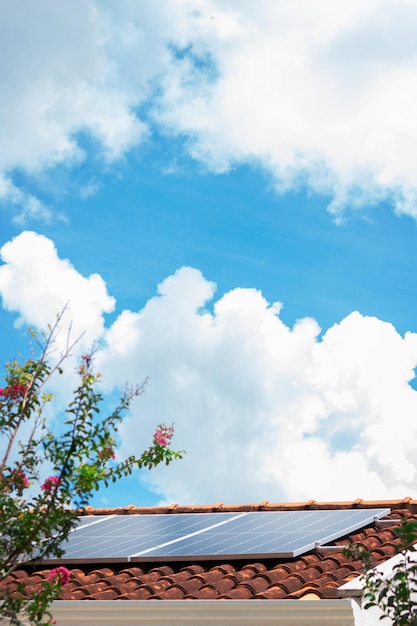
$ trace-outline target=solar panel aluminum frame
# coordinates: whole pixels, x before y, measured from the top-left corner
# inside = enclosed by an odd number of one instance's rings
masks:
[[[86,535],[88,556],[82,556],[83,550],[79,548],[78,556],[71,556],[77,553],[71,550],[60,559],[43,560],[44,563],[84,564],[89,563],[154,563],[179,561],[183,562],[212,560],[261,559],[273,558],[286,559],[294,558],[343,537],[388,515],[392,511],[388,509],[365,509],[244,512],[236,513],[151,514],[147,516],[155,525],[148,536],[131,540],[123,536],[121,528],[119,541],[142,548],[123,553],[122,543],[117,555],[110,551],[106,554],[105,547],[113,536],[117,539],[118,527],[123,525],[123,520],[131,520],[125,525],[134,527],[136,519],[141,524],[144,520],[144,515],[109,516],[102,520],[95,517],[88,525],[84,522],[70,535],[69,544],[81,543],[75,539]],[[178,526],[179,530],[166,537],[158,527],[166,524]],[[98,540],[98,548],[94,554],[94,547],[88,546],[89,536],[91,541]],[[232,549],[215,548],[216,544],[229,544]],[[300,530],[294,531],[292,519],[297,520]],[[271,530],[255,530],[260,527],[267,527],[269,522]],[[184,521],[185,526],[181,535],[180,528]],[[103,549],[100,553],[100,532]],[[272,546],[276,549],[265,549],[265,545]],[[105,541],[103,531],[108,531]],[[336,521],[329,524],[333,517]],[[204,549],[198,548],[199,543]],[[298,531],[299,537],[294,537]],[[189,529],[186,533],[187,522]]]

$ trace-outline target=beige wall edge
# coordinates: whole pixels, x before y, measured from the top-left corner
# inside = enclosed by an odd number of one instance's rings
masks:
[[[342,599],[338,600],[258,600],[231,600],[218,601],[191,600],[137,601],[132,600],[120,601],[55,601],[52,606],[52,614],[58,626],[90,626],[95,623],[110,626],[130,626],[142,624],[179,626],[185,624],[213,625],[226,626],[233,624],[260,626],[266,624],[277,624],[297,626],[317,625],[330,626],[354,626],[354,600]]]

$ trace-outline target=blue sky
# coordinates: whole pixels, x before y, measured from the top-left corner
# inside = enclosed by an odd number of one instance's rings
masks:
[[[158,0],[150,3],[75,2],[71,5],[42,1],[24,15],[8,2],[0,2],[4,35],[1,39],[4,104],[0,117],[3,139],[0,149],[1,256],[0,274],[2,359],[25,347],[25,325],[45,326],[68,300],[67,324],[85,335],[79,350],[98,345],[97,360],[109,394],[149,374],[150,384],[121,431],[120,455],[139,450],[159,421],[176,422],[175,446],[187,450],[186,458],[174,466],[119,484],[95,498],[94,504],[234,502],[273,500],[377,498],[415,496],[417,409],[414,375],[417,366],[416,275],[416,184],[417,130],[414,113],[417,89],[415,82],[417,8],[414,3],[383,0],[352,2],[342,10],[326,0],[293,4],[287,0],[260,0],[255,11],[251,2]],[[58,388],[58,403],[66,398],[72,379]]]

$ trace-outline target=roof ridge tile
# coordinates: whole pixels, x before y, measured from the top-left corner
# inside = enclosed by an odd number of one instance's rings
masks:
[[[219,502],[214,504],[190,505],[181,505],[174,503],[169,505],[149,506],[138,506],[131,504],[124,507],[106,508],[97,508],[89,506],[79,510],[80,515],[118,515],[141,514],[182,513],[205,512],[215,512],[220,510],[226,512],[247,512],[265,510],[275,511],[284,510],[326,509],[361,508],[394,508],[401,512],[407,509],[411,513],[417,513],[417,500],[408,496],[402,499],[384,500],[364,500],[360,498],[350,501],[329,502],[325,501],[320,502],[313,499],[302,502],[275,502],[263,501],[259,503],[245,504],[226,504]]]

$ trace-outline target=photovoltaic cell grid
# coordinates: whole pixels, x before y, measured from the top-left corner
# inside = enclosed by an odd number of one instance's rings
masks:
[[[219,526],[237,515],[223,512],[213,514],[155,515],[99,516],[84,518],[80,518],[81,525],[71,533],[67,541],[61,546],[65,551],[64,561],[77,560],[131,560],[132,556],[148,552],[158,546],[181,540],[194,534],[210,529],[214,525]],[[90,524],[86,524],[83,520],[91,520]]]
[[[65,552],[61,562],[167,561],[174,560],[209,559],[217,556],[232,559],[249,557],[260,558],[293,558],[315,548],[318,544],[323,545],[361,528],[390,513],[390,509],[349,509],[344,510],[282,511],[266,512],[173,514],[113,516],[95,516],[80,518],[79,526],[71,533],[68,540],[62,546]]]

